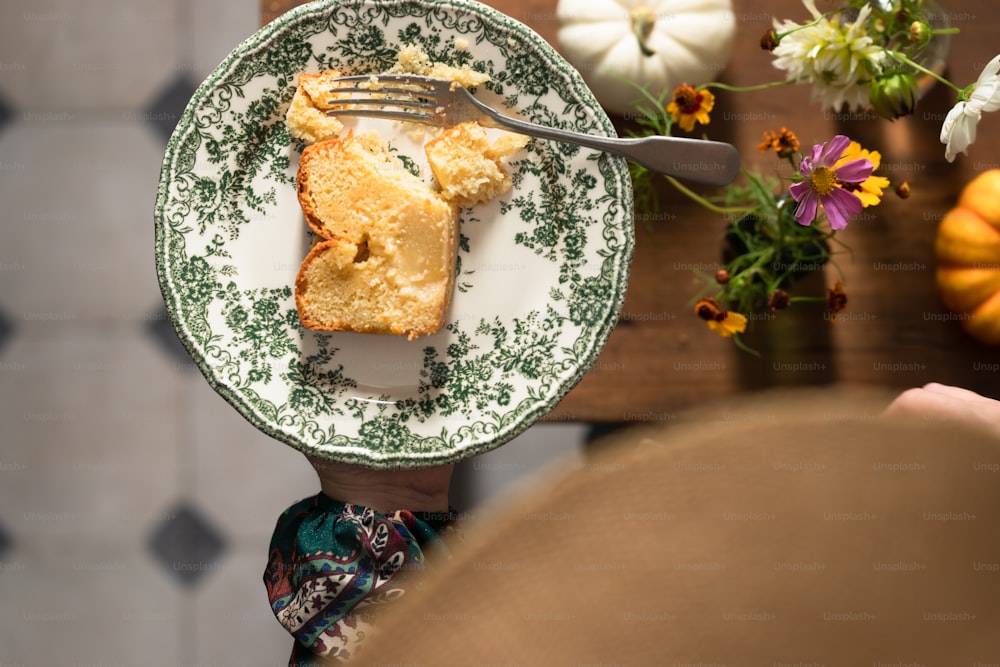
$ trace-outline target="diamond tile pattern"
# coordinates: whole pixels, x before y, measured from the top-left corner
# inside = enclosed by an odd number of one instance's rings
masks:
[[[151,552],[169,574],[177,579],[183,585],[192,586],[202,580],[203,576],[218,567],[217,559],[221,556],[227,544],[221,534],[200,515],[193,507],[183,504],[167,515],[156,528],[149,542]]]
[[[186,73],[181,72],[161,91],[144,111],[143,118],[151,124],[157,134],[166,142],[170,137],[189,101],[197,88],[197,83],[193,82]]]
[[[14,333],[15,328],[14,323],[10,317],[4,309],[0,307],[0,354],[3,353],[5,345]]]
[[[3,222],[0,226],[0,304],[26,333],[37,329],[39,333],[74,332],[101,322],[108,327],[138,330],[150,305],[161,301],[154,266],[154,232],[152,212],[164,147],[142,120],[128,119],[120,112],[103,117],[84,116],[48,120],[48,113],[25,113],[0,134],[0,199],[3,203]]]
[[[32,113],[52,113],[61,118],[114,109],[120,119],[124,111],[133,114],[174,74],[178,56],[187,47],[179,10],[192,0],[95,0],[85,3],[74,0],[5,0],[0,6],[0,61],[4,66],[0,74],[0,87],[17,109]],[[255,9],[245,3],[247,13]]]
[[[165,308],[161,305],[159,310],[150,318],[146,327],[146,331],[155,343],[179,368],[193,370],[195,365],[178,337]]]
[[[0,235],[0,602],[0,622],[0,665],[287,665],[291,640],[270,613],[261,579],[274,520],[289,504],[318,491],[314,472],[302,456],[254,428],[205,383],[177,337],[159,295],[154,266],[152,214],[164,146],[199,83],[230,50],[259,26],[259,3],[246,0],[93,0],[84,4],[73,0],[5,0],[0,9],[0,196],[4,206]],[[454,487],[456,507],[468,511],[503,494],[540,467],[540,458],[573,455],[587,438],[583,425],[540,425],[489,457],[459,466]]]
[[[3,95],[0,95],[0,132],[2,132],[5,127],[14,120],[14,110],[9,105]]]
[[[2,562],[7,554],[13,546],[12,538],[6,532],[2,523],[0,523],[0,562]]]

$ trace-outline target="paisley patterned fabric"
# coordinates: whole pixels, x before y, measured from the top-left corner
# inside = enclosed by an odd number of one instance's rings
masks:
[[[321,493],[298,502],[281,514],[272,537],[264,580],[271,608],[279,622],[296,640],[290,664],[300,666],[326,663],[316,661],[316,655],[336,660],[349,659],[371,627],[379,607],[402,595],[411,582],[412,575],[423,569],[428,561],[449,557],[441,534],[454,528],[455,513],[414,513],[404,510],[385,515],[368,508],[331,499]]]

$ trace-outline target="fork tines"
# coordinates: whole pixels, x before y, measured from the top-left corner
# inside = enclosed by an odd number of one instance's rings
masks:
[[[402,86],[411,86],[405,92],[413,92],[413,87],[421,87],[430,90],[445,88],[449,88],[458,84],[451,81],[432,77],[410,74],[364,74],[339,77],[332,80],[339,83],[351,83],[358,84],[360,88],[373,91],[388,89],[391,85]],[[369,83],[368,87],[360,86],[364,83]],[[339,88],[335,88],[331,91],[341,90]]]
[[[358,75],[336,78],[336,82],[352,85],[339,85],[328,91],[335,96],[328,101],[327,115],[364,116],[426,122],[435,120],[435,113],[441,110],[441,105],[435,98],[436,94],[435,87],[450,86],[452,82],[416,75]]]

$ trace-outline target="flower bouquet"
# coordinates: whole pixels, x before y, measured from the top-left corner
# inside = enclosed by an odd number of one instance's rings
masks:
[[[877,206],[888,190],[905,199],[910,193],[909,183],[894,183],[878,173],[881,155],[840,134],[804,149],[793,131],[783,126],[765,133],[758,148],[788,163],[786,173],[770,176],[744,170],[740,179],[713,196],[700,195],[671,177],[665,177],[675,188],[709,210],[727,218],[723,267],[713,275],[700,274],[705,285],[694,301],[694,312],[711,330],[750,351],[740,338],[751,322],[748,316],[763,311],[775,314],[799,301],[825,301],[833,323],[848,301],[841,280],[820,294],[799,293],[796,289],[799,278],[830,263],[835,254],[847,250],[835,236],[868,207]],[[735,93],[793,85],[811,86],[814,101],[834,112],[873,112],[890,121],[914,112],[920,99],[922,80],[937,82],[955,91],[957,102],[945,118],[940,135],[949,163],[972,145],[982,112],[1000,110],[1000,55],[988,62],[977,82],[962,89],[925,64],[930,50],[957,30],[940,24],[930,0],[846,0],[821,13],[814,0],[801,0],[810,18],[803,23],[777,19],[759,42],[773,56],[773,64],[784,77],[742,88],[715,81],[696,86],[681,85],[658,98],[636,85],[640,98],[635,106],[639,135],[697,131],[698,126],[710,126],[716,91]],[[639,207],[656,207],[653,173],[633,165]]]

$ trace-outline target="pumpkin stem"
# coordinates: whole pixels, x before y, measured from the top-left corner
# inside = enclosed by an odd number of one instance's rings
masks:
[[[646,42],[651,34],[656,22],[657,17],[655,11],[646,5],[641,5],[631,10],[630,15],[632,30],[636,37],[641,51],[643,55],[648,57],[654,55],[656,52],[649,48]]]

